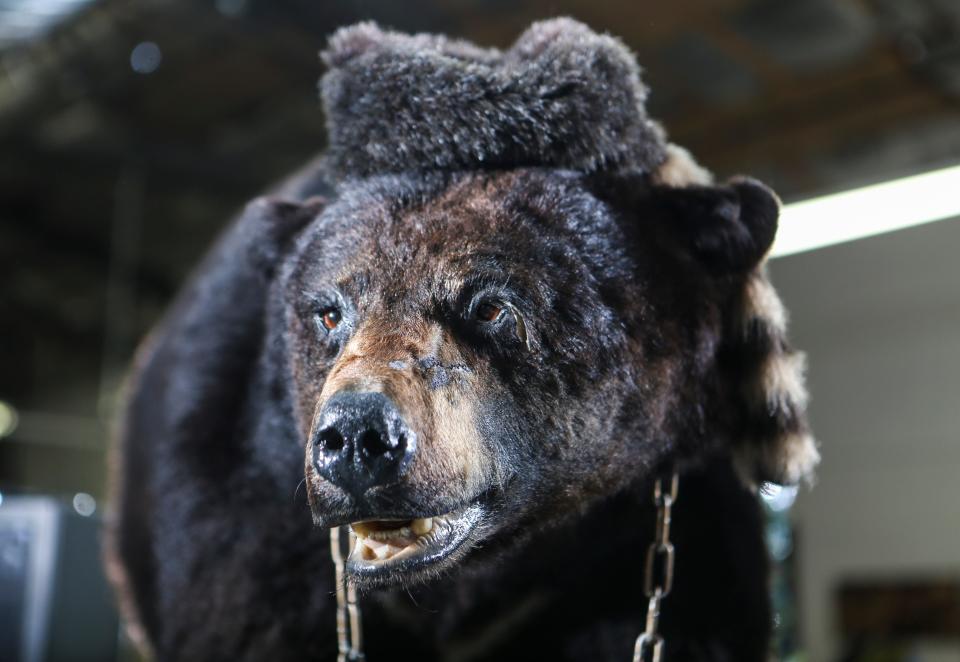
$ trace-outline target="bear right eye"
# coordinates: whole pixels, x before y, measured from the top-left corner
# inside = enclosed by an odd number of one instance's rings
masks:
[[[342,314],[337,308],[329,308],[318,314],[319,322],[325,331],[330,332],[337,328],[342,319]]]

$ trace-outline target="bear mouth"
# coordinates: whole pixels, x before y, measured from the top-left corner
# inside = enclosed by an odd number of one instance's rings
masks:
[[[445,514],[411,519],[369,520],[349,524],[356,540],[346,563],[346,571],[356,581],[373,584],[386,584],[404,580],[454,562],[460,552],[470,548],[467,544],[483,518],[484,507],[478,502],[473,502],[459,509]]]

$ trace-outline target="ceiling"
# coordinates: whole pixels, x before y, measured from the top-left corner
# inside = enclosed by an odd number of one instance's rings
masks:
[[[570,0],[540,3],[521,0],[382,0],[344,1],[208,0],[74,1],[0,0],[0,397],[20,410],[20,427],[0,444],[0,488],[101,492],[103,481],[103,450],[116,390],[136,343],[162,311],[182,279],[235,208],[324,147],[323,119],[315,93],[320,67],[316,53],[335,27],[368,18],[407,31],[440,31],[504,47],[532,20],[565,13],[620,36],[636,51],[652,93],[649,112],[666,124],[671,136],[722,177],[744,171],[768,181],[788,201],[955,162],[960,151],[960,4],[953,0],[700,0],[646,1]]]

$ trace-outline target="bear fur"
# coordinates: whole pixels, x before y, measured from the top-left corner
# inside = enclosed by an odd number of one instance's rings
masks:
[[[336,607],[328,528],[368,519],[424,517],[470,505],[483,514],[458,549],[427,568],[357,576],[368,660],[628,660],[644,622],[643,559],[654,530],[653,480],[671,466],[681,470],[680,495],[674,510],[675,582],[660,617],[668,661],[766,660],[771,629],[762,515],[753,487],[762,481],[795,482],[809,474],[818,457],[806,423],[802,357],[786,341],[785,315],[762,265],[775,234],[780,202],[763,184],[744,177],[719,185],[644,115],[645,94],[634,58],[620,42],[566,18],[535,24],[504,53],[433,35],[406,36],[361,23],[332,36],[321,86],[330,139],[327,153],[276,191],[248,205],[215,246],[136,357],[115,458],[113,505],[107,532],[108,567],[135,639],[157,660],[336,660]],[[317,426],[337,394],[363,388],[388,395],[416,434],[416,453],[396,483],[358,497],[319,474]],[[500,313],[492,322],[477,315],[478,306],[492,302]],[[332,309],[340,322],[327,330],[321,323]]]
[[[647,92],[640,80],[637,62],[617,39],[591,32],[586,26],[566,19],[536,23],[505,53],[434,35],[404,35],[382,31],[370,22],[340,30],[331,39],[322,59],[330,69],[320,84],[329,135],[328,153],[338,171],[353,176],[437,169],[504,168],[532,165],[592,171],[603,168],[653,169],[664,159],[664,142],[659,130],[642,111]]]

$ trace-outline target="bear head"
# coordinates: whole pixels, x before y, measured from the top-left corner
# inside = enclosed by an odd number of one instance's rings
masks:
[[[742,177],[718,186],[645,115],[638,68],[623,44],[566,18],[533,25],[507,52],[493,51],[431,35],[404,36],[364,24],[337,32],[324,56],[329,69],[321,84],[331,139],[324,166],[336,189],[331,201],[302,228],[281,261],[273,287],[270,340],[281,350],[295,419],[304,445],[307,489],[315,521],[323,528],[351,524],[357,539],[346,570],[364,586],[428,580],[478,548],[507,548],[672,465],[726,452],[749,484],[798,481],[818,458],[806,424],[802,358],[785,340],[785,315],[762,266],[776,231],[780,201],[764,184]]]

